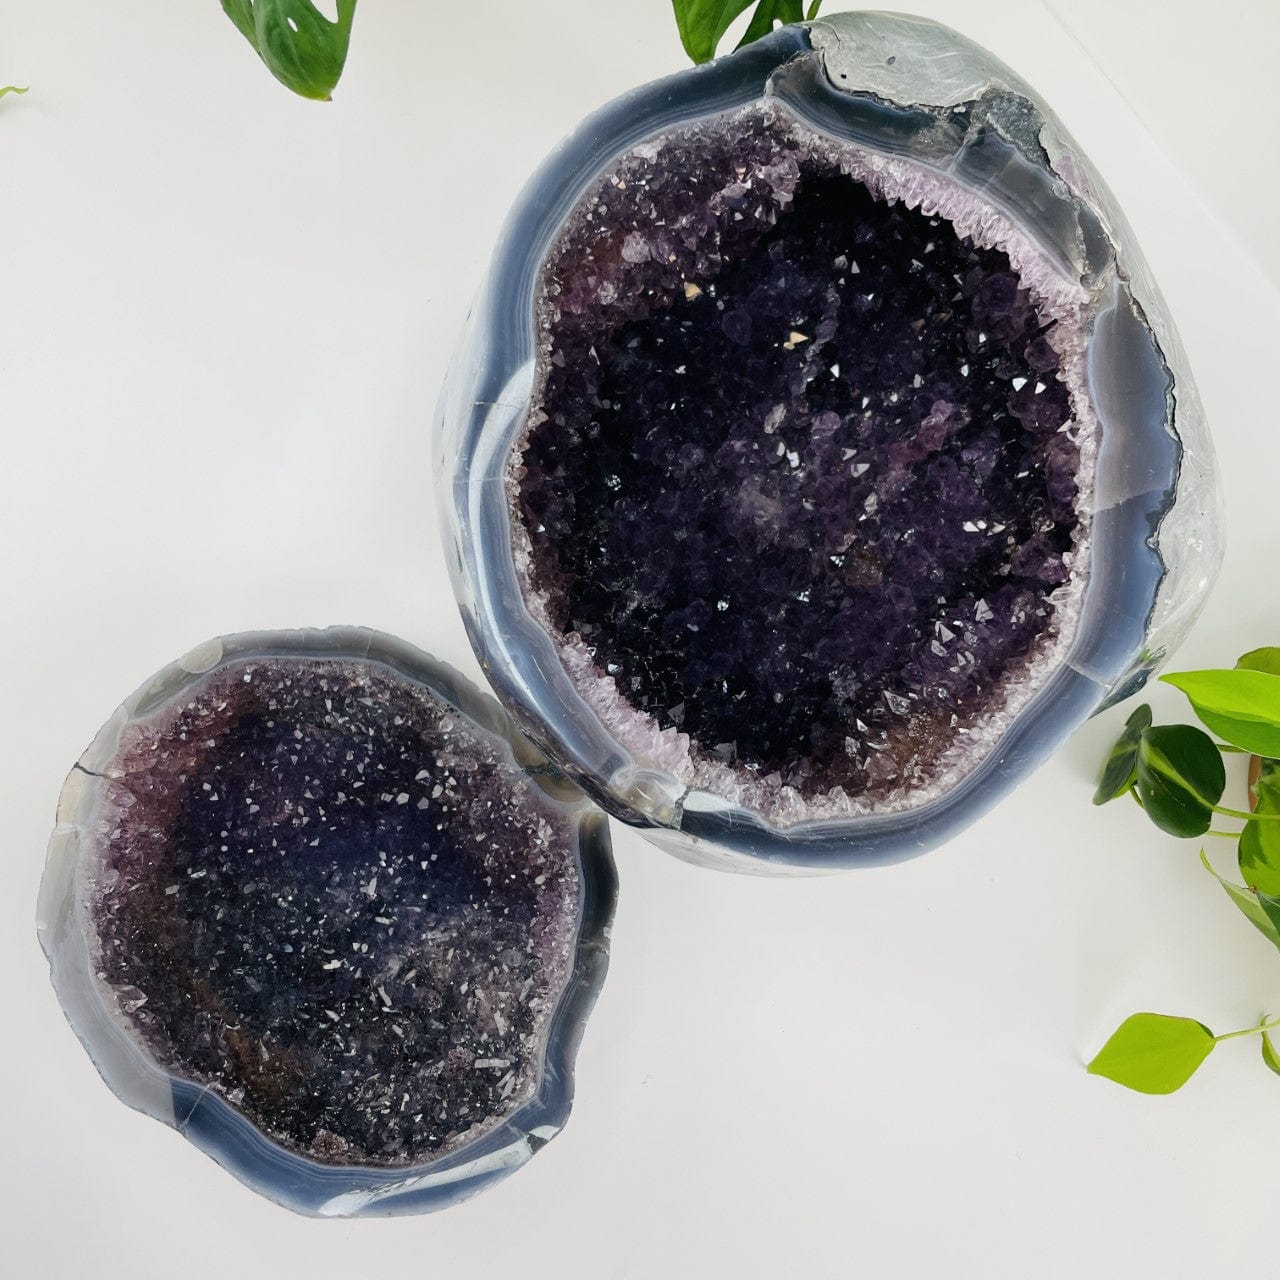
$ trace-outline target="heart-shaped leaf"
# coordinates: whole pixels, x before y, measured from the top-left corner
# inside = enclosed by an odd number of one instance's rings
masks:
[[[1238,848],[1240,872],[1247,885],[1268,896],[1280,896],[1280,822],[1255,820],[1247,823],[1241,835]],[[1253,812],[1266,815],[1280,815],[1280,764],[1272,760],[1263,760],[1258,779],[1253,789],[1256,801]]]
[[[1260,892],[1253,894],[1262,913],[1269,923],[1271,930],[1280,936],[1280,896],[1265,894]]]
[[[1192,725],[1153,726],[1142,731],[1139,739],[1135,789],[1151,820],[1165,832],[1185,838],[1201,835],[1209,829],[1213,807],[1221,797],[1226,781],[1221,755],[1208,735]]]
[[[1152,713],[1149,705],[1143,704],[1136,708],[1125,723],[1122,733],[1113,746],[1105,762],[1098,785],[1093,797],[1093,804],[1102,805],[1126,794],[1133,786],[1136,780],[1139,741],[1144,730],[1152,725]]]
[[[1244,887],[1235,884],[1220,876],[1210,863],[1205,852],[1201,850],[1201,861],[1207,871],[1215,877],[1231,900],[1244,915],[1272,945],[1280,949],[1280,900],[1266,900],[1274,903],[1275,920],[1268,911],[1259,895]]]
[[[343,70],[348,51],[351,28],[357,0],[337,0],[336,21],[331,21],[307,0],[222,0],[223,9],[252,46],[275,77],[297,94],[310,99],[329,100]]]
[[[1185,693],[1201,721],[1211,730],[1230,743],[1252,753],[1267,757],[1280,757],[1280,675],[1257,669],[1237,668],[1175,673],[1160,678]]]
[[[1254,670],[1280,676],[1280,648],[1272,647],[1263,647],[1251,651],[1243,655],[1237,660],[1236,668]]]
[[[1280,1076],[1280,1058],[1270,1037],[1269,1031],[1263,1030],[1261,1036],[1261,1050],[1264,1063],[1276,1074]]]
[[[1152,1094],[1171,1094],[1186,1083],[1213,1049],[1216,1039],[1207,1027],[1192,1019],[1140,1012],[1125,1020],[1088,1065],[1090,1074],[1103,1076],[1136,1091]]]

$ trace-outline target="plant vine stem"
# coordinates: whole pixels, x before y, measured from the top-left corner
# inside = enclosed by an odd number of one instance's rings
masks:
[[[1215,1043],[1248,1035],[1260,1034],[1280,1026],[1280,1017],[1269,1020],[1264,1020],[1255,1026],[1219,1035],[1214,1037]]]
[[[1252,821],[1280,821],[1280,813],[1273,814],[1241,811],[1213,804],[1208,806],[1211,811],[1221,815],[1239,819],[1247,822]]]

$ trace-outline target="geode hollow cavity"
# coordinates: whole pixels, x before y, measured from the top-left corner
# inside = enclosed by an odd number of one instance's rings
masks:
[[[937,749],[1005,707],[1011,680],[1042,660],[1074,599],[1088,533],[1076,483],[1091,427],[1071,403],[1083,341],[1074,298],[1029,287],[1004,251],[960,237],[959,219],[975,234],[979,219],[960,192],[949,193],[951,219],[887,200],[893,181],[852,161],[780,112],[752,108],[631,151],[583,199],[542,272],[543,374],[517,463],[515,532],[532,607],[558,637],[588,697],[628,738],[649,731],[657,748],[706,786],[735,790],[768,813],[794,794],[816,812],[895,800],[905,786],[927,785],[948,756]]]
[[[604,822],[518,738],[497,706],[426,656],[375,632],[343,631],[226,637],[161,673],[108,725],[67,782],[42,895],[41,932],[65,1009],[108,1082],[126,1101],[172,1124],[251,1185],[295,1209],[329,1215],[418,1211],[450,1203],[517,1167],[558,1129],[569,1111],[573,1049],[604,970],[613,878]]]
[[[887,14],[852,14],[790,28],[713,65],[661,82],[601,111],[543,170],[514,214],[442,403],[442,493],[462,613],[499,694],[531,735],[605,807],[686,856],[723,866],[834,866],[902,857],[940,842],[997,800],[1093,710],[1137,686],[1182,634],[1218,566],[1217,499],[1207,438],[1178,341],[1123,219],[1100,180],[1034,93],[987,53],[935,23]]]

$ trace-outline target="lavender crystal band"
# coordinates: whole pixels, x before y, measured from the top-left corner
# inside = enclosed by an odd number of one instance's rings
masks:
[[[495,688],[524,729],[606,809],[684,857],[743,870],[829,868],[893,862],[935,847],[988,809],[1052,752],[1092,712],[1138,687],[1187,625],[1216,562],[1217,549],[1203,531],[1216,514],[1216,500],[1195,392],[1156,290],[1108,193],[1032,92],[999,62],[937,25],[888,15],[843,15],[834,22],[787,28],[725,60],[638,90],[599,111],[546,163],[511,216],[442,399],[437,455],[451,568],[468,632]],[[1089,501],[1090,569],[1074,634],[1064,658],[1013,715],[993,748],[948,791],[912,808],[779,826],[750,810],[637,765],[575,688],[546,629],[531,617],[512,558],[512,530],[503,485],[534,387],[538,271],[570,212],[607,163],[644,139],[763,100],[771,99],[817,135],[910,163],[914,170],[975,192],[1033,242],[1035,251],[1070,287],[1098,294],[1083,362],[1089,397],[1101,425]],[[1205,561],[1172,580],[1156,536],[1179,495],[1191,492],[1181,538]],[[875,58],[876,39],[892,50],[949,41],[943,73],[923,90],[911,58]],[[1116,238],[1125,241],[1122,266],[1116,263]]]

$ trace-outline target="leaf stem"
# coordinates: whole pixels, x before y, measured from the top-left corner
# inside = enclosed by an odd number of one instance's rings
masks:
[[[1274,814],[1242,811],[1214,804],[1208,806],[1212,811],[1221,815],[1239,819],[1247,822],[1252,821],[1280,821],[1280,813]]]
[[[1211,804],[1197,793],[1192,793],[1213,812],[1248,822],[1259,818],[1265,821],[1269,818],[1280,819],[1280,814],[1273,815],[1252,813],[1247,813]],[[1242,833],[1209,830],[1204,834],[1221,838],[1232,839],[1238,839]],[[1131,789],[1128,793],[1145,812],[1146,807],[1135,789]]]
[[[1214,1037],[1215,1043],[1235,1038],[1262,1033],[1280,1026],[1280,1015],[1274,1019],[1269,1020],[1265,1019],[1257,1025],[1228,1033],[1224,1033]]]

